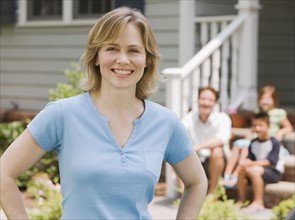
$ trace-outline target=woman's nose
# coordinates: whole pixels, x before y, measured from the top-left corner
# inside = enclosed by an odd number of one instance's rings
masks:
[[[119,56],[118,56],[116,61],[117,63],[125,65],[130,63],[130,61],[128,55],[125,53],[120,53]]]

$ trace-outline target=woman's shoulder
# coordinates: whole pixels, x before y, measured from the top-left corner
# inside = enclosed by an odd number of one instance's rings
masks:
[[[149,100],[145,100],[146,107],[149,115],[154,117],[171,118],[176,119],[177,117],[177,116],[173,111],[166,107],[155,102]]]
[[[64,108],[71,108],[75,106],[79,106],[83,104],[83,103],[86,99],[86,97],[87,93],[82,93],[84,94],[81,94],[74,96],[66,98],[59,99],[51,102],[48,104],[53,104],[60,105]]]

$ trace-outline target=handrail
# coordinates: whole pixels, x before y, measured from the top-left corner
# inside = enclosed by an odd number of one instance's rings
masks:
[[[218,22],[231,21],[233,20],[238,16],[234,15],[226,15],[224,16],[209,16],[195,17],[194,20],[195,23],[208,22]]]
[[[195,55],[182,67],[180,68],[165,68],[162,72],[162,74],[167,75],[180,75],[181,78],[184,79],[195,69],[207,59],[215,50],[219,48],[226,39],[234,32],[235,32],[246,19],[248,15],[242,14],[241,14],[234,20],[221,32],[215,37],[211,40]]]

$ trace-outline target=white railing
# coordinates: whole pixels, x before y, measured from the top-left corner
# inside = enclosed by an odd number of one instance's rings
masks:
[[[238,10],[238,16],[224,16],[198,17],[193,19],[199,30],[200,35],[192,43],[199,43],[201,50],[180,68],[166,68],[161,72],[168,77],[166,95],[166,105],[174,111],[181,117],[189,110],[196,108],[196,103],[199,87],[210,85],[216,88],[220,94],[220,109],[224,110],[230,107],[235,108],[241,106],[247,109],[252,110],[256,108],[256,101],[257,97],[256,93],[257,81],[257,47],[258,25],[258,10],[260,9],[259,0],[238,0],[236,7]],[[183,55],[184,48],[188,48],[187,37],[183,40],[180,40],[180,55]]]
[[[196,103],[199,87],[210,85],[220,91],[220,96],[221,108],[223,109],[229,104],[229,97],[227,90],[235,91],[235,79],[237,75],[238,44],[239,34],[239,29],[245,20],[247,15],[241,15],[237,16],[228,16],[215,18],[211,17],[205,18],[196,18],[196,22],[201,24],[201,43],[206,45],[181,68],[167,68],[162,71],[163,75],[168,75],[166,98],[166,105],[173,109],[181,118],[190,109],[196,107],[191,103]],[[222,31],[218,34],[218,24],[217,19],[221,19],[221,27]],[[207,39],[212,36],[216,36],[207,43]],[[231,72],[231,80],[229,85],[229,72]],[[231,23],[227,24],[228,21],[234,19],[232,18],[236,17]],[[229,59],[231,56],[231,66],[229,66]],[[211,26],[210,31],[208,31],[209,27]],[[207,33],[211,32],[211,36]]]

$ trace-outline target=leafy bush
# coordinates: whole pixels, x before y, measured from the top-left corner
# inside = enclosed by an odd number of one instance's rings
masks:
[[[235,220],[248,219],[247,217],[242,215],[238,208],[235,205],[234,200],[229,200],[226,195],[226,193],[224,187],[219,185],[217,189],[215,194],[212,196],[207,196],[207,197],[204,203],[201,211],[200,214],[197,219],[200,220],[210,220],[214,219],[227,220]]]
[[[83,93],[83,91],[80,87],[80,82],[82,78],[83,74],[80,69],[78,65],[78,64],[73,63],[72,66],[72,70],[65,70],[64,74],[65,74],[68,80],[68,82],[66,83],[58,83],[56,87],[56,88],[49,90],[49,100],[52,101],[59,100],[57,99],[67,98]]]
[[[62,209],[61,202],[62,204],[62,198],[59,184],[54,184],[49,178],[47,174],[39,174],[35,175],[28,185],[27,193],[37,201],[36,207],[30,210],[29,209],[29,213],[30,219],[41,220],[61,219]]]
[[[10,144],[25,130],[25,124],[29,122],[27,121],[13,121],[15,122],[0,123],[0,154],[2,155],[3,153]]]
[[[28,182],[29,182],[33,175],[39,172],[46,172],[54,183],[59,183],[59,178],[58,163],[57,158],[55,152],[48,152],[37,162],[35,166],[30,169],[25,171],[17,180],[17,185],[21,190],[25,190],[27,187]],[[9,145],[25,130],[26,126],[31,120],[26,120],[24,121],[17,121],[2,123],[0,123],[0,154],[2,155]]]
[[[291,198],[283,200],[276,206],[275,205],[272,209],[274,214],[275,214],[274,218],[271,219],[274,220],[284,220],[292,209],[295,207],[295,196],[294,194]]]
[[[21,190],[25,190],[27,187],[28,182],[29,182],[33,175],[39,172],[44,172],[48,174],[51,181],[55,183],[59,183],[59,176],[58,161],[55,152],[52,151],[45,154],[35,166],[28,170],[18,178],[17,183]],[[54,89],[49,90],[49,101],[54,101],[62,98],[66,98],[83,93],[79,86],[83,74],[80,70],[78,64],[72,64],[72,70],[65,70],[64,74],[65,74],[68,79],[68,83],[58,83]],[[0,123],[0,154],[2,155],[3,153],[10,144],[24,131],[26,126],[29,122],[29,120],[24,121],[17,121],[5,123]]]

